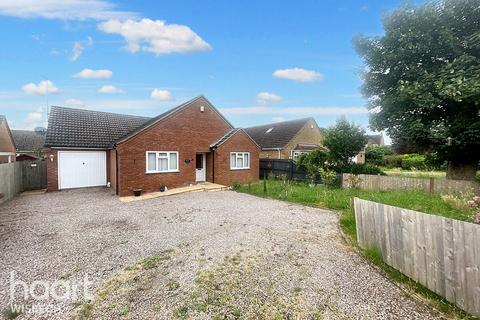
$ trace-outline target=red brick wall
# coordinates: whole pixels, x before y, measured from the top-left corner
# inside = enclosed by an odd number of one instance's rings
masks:
[[[172,188],[195,183],[196,178],[195,161],[195,153],[200,152],[210,152],[209,146],[231,129],[230,125],[223,120],[209,105],[205,100],[199,99],[171,117],[156,124],[117,146],[117,152],[119,171],[119,196],[132,196],[132,189],[140,188],[145,192],[158,191],[161,185],[165,185],[169,188]],[[179,151],[179,173],[146,173],[146,151]],[[207,181],[209,176],[210,158],[207,153]],[[205,106],[205,112],[200,112],[200,105]],[[186,164],[186,159],[192,160]]]
[[[215,182],[224,185],[232,185],[233,182],[237,182],[244,183],[259,181],[259,155],[260,151],[256,144],[254,144],[245,132],[239,130],[235,135],[219,146],[215,153]],[[250,169],[234,170],[230,170],[230,152],[250,152]]]
[[[47,191],[58,191],[58,159],[58,154],[57,150],[48,148],[45,148],[44,151],[47,163]],[[51,154],[54,157],[53,162],[50,159]]]
[[[107,177],[107,182],[110,181],[111,183],[111,190],[112,194],[116,194],[116,167],[116,150],[112,149],[113,150],[107,151],[107,153],[109,160],[109,170],[107,171],[109,175],[109,177]]]

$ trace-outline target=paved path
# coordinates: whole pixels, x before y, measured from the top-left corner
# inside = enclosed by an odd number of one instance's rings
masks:
[[[438,319],[439,315],[410,298],[368,264],[343,242],[339,234],[336,215],[330,211],[295,205],[228,191],[195,193],[128,203],[123,203],[103,189],[85,189],[18,197],[0,207],[0,309],[4,310],[10,301],[9,280],[11,271],[15,271],[15,278],[30,283],[35,280],[50,281],[62,280],[78,283],[86,274],[93,280],[93,290],[103,287],[107,280],[146,256],[170,249],[171,260],[161,273],[177,280],[180,287],[175,295],[147,286],[128,298],[129,307],[117,307],[124,297],[114,294],[109,299],[108,309],[103,305],[93,312],[94,316],[109,318],[127,313],[130,318],[146,318],[169,319],[174,315],[179,305],[198,284],[195,280],[201,270],[222,270],[222,277],[232,277],[225,266],[226,257],[238,256],[243,270],[255,270],[255,272],[239,272],[240,283],[265,286],[257,289],[242,284],[241,292],[229,292],[238,304],[239,313],[246,316],[256,315],[249,296],[259,294],[255,301],[274,306],[273,301],[280,301],[285,310],[265,311],[261,312],[282,312],[283,316],[336,319]],[[71,317],[77,304],[73,301],[56,302],[51,300],[41,302],[50,308],[43,317],[63,319]],[[220,312],[218,304],[200,313],[189,313],[192,318],[207,318],[213,315],[207,312]],[[42,318],[39,313],[22,315],[18,318]],[[18,286],[15,303],[23,303]],[[290,303],[300,310],[289,310]],[[40,303],[29,299],[27,305]],[[155,302],[162,301],[161,308]]]

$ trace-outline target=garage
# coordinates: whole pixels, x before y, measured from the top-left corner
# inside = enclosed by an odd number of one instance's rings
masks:
[[[106,173],[106,151],[58,151],[58,183],[59,189],[64,189],[88,187],[99,186],[105,186],[107,182]]]

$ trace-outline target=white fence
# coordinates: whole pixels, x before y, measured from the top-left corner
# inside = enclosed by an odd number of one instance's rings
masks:
[[[21,192],[23,188],[22,183],[22,166],[21,162],[14,162],[10,163],[0,164],[0,203],[4,202],[12,198],[17,194]]]
[[[415,178],[391,176],[367,175],[361,174],[357,176],[358,177],[355,187],[367,190],[381,190],[385,191],[392,190],[400,190],[411,189],[422,190],[428,192],[442,193],[463,192],[480,192],[480,184],[475,181],[456,180],[427,178]],[[353,180],[357,180],[352,178],[353,174],[343,174],[342,179],[342,187],[347,188],[352,187]]]
[[[363,248],[376,248],[382,253],[384,262],[425,286],[473,315],[480,316],[480,225],[423,213],[355,198],[354,203],[358,244]]]

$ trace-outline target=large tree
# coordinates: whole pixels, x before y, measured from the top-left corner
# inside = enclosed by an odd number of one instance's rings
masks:
[[[365,130],[359,126],[349,122],[344,118],[337,120],[336,124],[328,128],[325,132],[323,144],[329,149],[329,160],[338,165],[348,165],[353,157],[363,150],[367,142],[367,138],[365,134]]]
[[[384,18],[384,35],[376,37],[359,36],[354,42],[358,53],[363,57],[365,64],[363,92],[369,99],[369,107],[371,111],[370,124],[371,128],[377,130],[386,130],[393,139],[400,139],[409,143],[422,150],[436,150],[441,157],[449,162],[447,177],[454,179],[474,179],[475,171],[480,158],[480,0],[445,0],[431,2],[418,6],[402,6]]]

